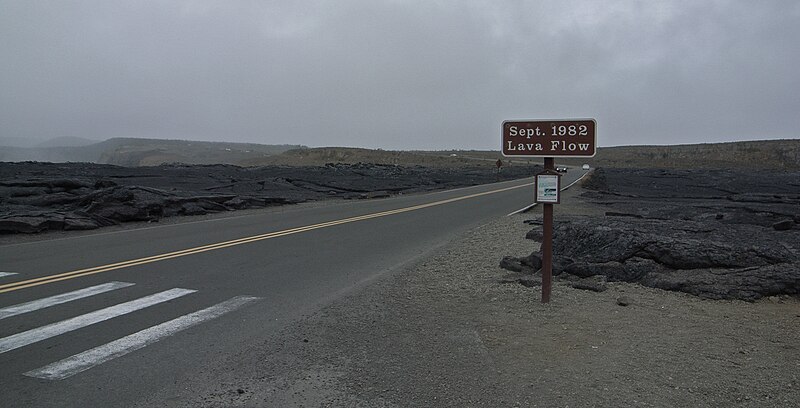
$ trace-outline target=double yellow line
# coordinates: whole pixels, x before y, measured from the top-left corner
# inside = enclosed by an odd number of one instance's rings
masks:
[[[479,193],[408,207],[337,220],[242,238],[157,255],[78,270],[0,285],[0,293],[4,293],[65,280],[156,262],[249,243],[339,225],[402,213],[408,212],[468,199],[502,192],[533,185],[528,183],[520,185]]]

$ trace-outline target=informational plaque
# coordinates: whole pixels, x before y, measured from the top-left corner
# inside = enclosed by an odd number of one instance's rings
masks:
[[[560,203],[560,175],[546,172],[536,175],[535,192],[535,202],[540,203],[556,204]]]

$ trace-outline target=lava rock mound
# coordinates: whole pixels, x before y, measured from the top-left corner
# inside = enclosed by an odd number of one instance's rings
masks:
[[[358,163],[354,164],[331,163],[324,166],[283,166],[241,167],[230,165],[186,165],[178,164],[149,167],[130,167],[85,163],[0,162],[0,233],[35,233],[51,230],[82,230],[135,221],[155,222],[164,217],[195,215],[330,199],[366,199],[386,197],[393,195],[467,186],[526,177],[539,171],[534,167],[510,166],[499,173],[492,163],[460,168],[435,168]]]
[[[719,224],[714,226],[693,221],[671,220],[636,220],[607,218],[595,219],[583,217],[558,221],[554,231],[554,274],[566,273],[580,277],[603,275],[610,281],[637,282],[650,287],[689,293],[706,298],[754,300],[766,296],[789,294],[800,294],[800,229],[779,232],[752,225]]]
[[[553,274],[568,280],[601,277],[609,281],[636,282],[649,287],[685,292],[705,298],[754,300],[770,295],[800,295],[800,172],[746,172],[722,170],[597,169],[583,186],[581,198],[607,209],[604,217],[556,216],[554,227]],[[541,256],[536,253],[524,258],[505,258],[501,266],[511,270],[523,270],[523,259],[529,264],[536,264],[528,258]],[[535,226],[525,237],[538,241],[542,239],[541,221],[533,220],[528,223]]]

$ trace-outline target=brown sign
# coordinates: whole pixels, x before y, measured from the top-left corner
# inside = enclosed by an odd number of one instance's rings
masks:
[[[592,119],[575,119],[571,120],[506,121],[502,125],[502,155],[509,157],[593,157],[596,152],[596,121]]]

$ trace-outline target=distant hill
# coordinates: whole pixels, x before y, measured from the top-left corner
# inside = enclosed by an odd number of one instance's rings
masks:
[[[7,147],[16,148],[38,148],[61,147],[75,147],[91,145],[99,142],[99,140],[89,139],[80,137],[64,136],[49,139],[18,137],[0,137],[0,147],[7,148]]]
[[[253,166],[271,165],[308,166],[320,166],[329,163],[337,163],[354,164],[358,162],[391,165],[445,167],[460,167],[476,164],[476,158],[467,157],[459,152],[399,151],[342,147],[321,147],[290,150],[278,155],[242,161],[242,165]],[[487,152],[493,159],[485,159],[492,163],[488,163],[482,158],[477,158],[478,162],[491,165],[500,157],[499,152]]]
[[[59,138],[40,143],[39,147],[0,147],[0,161],[87,162],[128,166],[148,166],[178,162],[188,164],[241,164],[244,160],[261,158],[281,153],[288,150],[304,148],[299,145],[269,145],[242,143],[126,138],[114,138],[99,142],[78,138]],[[82,144],[88,141],[92,144]]]
[[[97,160],[98,163],[128,166],[153,166],[166,163],[204,164],[232,164],[241,165],[248,160],[268,157],[293,149],[302,149],[301,145],[270,145],[246,143],[218,142],[210,142],[174,140],[120,138],[113,138],[92,146],[101,150]]]
[[[4,146],[0,147],[0,161],[30,161],[53,162],[96,162],[97,154],[92,148],[93,144],[89,146],[75,147],[22,147]]]
[[[667,146],[637,146],[601,147],[594,158],[574,159],[557,159],[556,163],[579,166],[585,163],[593,167],[652,168],[707,169],[763,169],[783,171],[800,171],[800,139],[755,141]],[[290,150],[278,155],[244,161],[243,165],[265,165],[269,164],[292,165],[323,165],[327,163],[349,163],[366,162],[384,164],[438,166],[455,167],[483,163],[491,166],[499,158],[506,165],[542,163],[542,159],[506,158],[497,151],[390,151],[352,148],[331,147]]]
[[[152,166],[167,163],[204,164],[231,164],[243,166],[283,165],[296,166],[303,165],[320,166],[329,163],[369,163],[411,166],[458,167],[480,165],[493,166],[498,158],[506,165],[522,165],[530,163],[541,163],[542,159],[505,158],[497,151],[458,150],[442,151],[391,151],[376,149],[337,147],[308,148],[300,145],[267,145],[247,143],[209,142],[178,140],[115,138],[87,145],[79,145],[88,140],[77,138],[59,138],[43,143],[43,147],[0,147],[0,161],[89,162],[127,166]],[[666,146],[628,146],[599,148],[596,157],[585,159],[558,159],[556,163],[579,166],[587,162],[593,167],[720,169],[766,169],[786,171],[800,171],[800,139],[773,140]],[[75,144],[64,147],[53,147],[55,144]]]
[[[704,169],[762,169],[788,171],[800,171],[800,139],[785,139],[781,140],[748,141],[721,143],[663,146],[627,146],[599,148],[596,157],[589,159],[560,160],[560,162],[577,165],[588,163],[594,167],[649,168]]]

